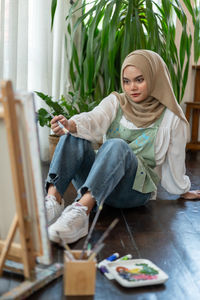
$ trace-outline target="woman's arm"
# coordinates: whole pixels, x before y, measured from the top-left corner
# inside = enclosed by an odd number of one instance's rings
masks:
[[[111,94],[110,95],[103,99],[98,106],[95,107],[92,111],[88,112],[81,113],[72,117],[69,121],[69,122],[73,121],[75,124],[76,128],[76,132],[72,133],[75,136],[86,139],[92,141],[100,142],[101,141],[103,136],[107,131],[110,125],[114,119],[116,115],[118,109],[119,103],[115,95]]]
[[[170,133],[170,140],[168,149],[165,161],[162,167],[162,177],[164,177],[163,181],[165,182],[164,187],[171,193],[175,194],[179,194],[181,198],[191,200],[196,199],[200,199],[200,190],[190,190],[191,185],[189,177],[186,174],[185,160],[187,136],[187,126],[185,122],[176,117],[172,121]]]
[[[185,122],[181,120],[171,112],[167,111],[161,124],[162,128],[159,128],[159,134],[157,137],[156,151],[158,167],[160,163],[161,179],[161,184],[168,192],[172,194],[179,195],[183,194],[189,191],[191,186],[190,178],[186,175],[185,158],[185,149],[187,138],[187,128]]]
[[[64,134],[63,130],[59,126],[58,121],[73,135],[92,141],[101,141],[102,137],[106,132],[116,115],[119,103],[115,95],[111,94],[103,99],[98,106],[96,106],[93,110],[89,112],[85,112],[78,114],[74,116],[68,121],[63,115],[55,116],[51,121],[51,128],[55,134],[60,136]]]

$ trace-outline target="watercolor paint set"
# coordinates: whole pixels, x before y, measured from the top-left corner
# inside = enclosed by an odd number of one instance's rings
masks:
[[[106,266],[107,272],[111,274],[112,275],[112,279],[114,279],[121,285],[128,288],[135,287],[151,285],[162,284],[168,279],[168,275],[162,270],[157,266],[150,261],[151,260],[143,259],[131,259],[127,260],[119,260],[111,262],[109,262]]]

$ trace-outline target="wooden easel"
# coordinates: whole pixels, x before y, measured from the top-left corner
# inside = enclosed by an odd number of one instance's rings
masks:
[[[1,84],[1,89],[2,97],[0,97],[0,101],[3,105],[3,111],[0,112],[0,116],[5,122],[9,151],[11,165],[16,206],[16,212],[6,238],[4,241],[0,240],[0,277],[2,274],[4,269],[8,269],[12,270],[12,267],[6,266],[5,262],[8,258],[16,262],[21,262],[23,265],[23,269],[18,271],[23,273],[26,280],[23,282],[21,287],[12,291],[5,294],[0,299],[19,299],[31,294],[34,291],[48,283],[50,281],[59,276],[64,272],[61,264],[51,265],[50,268],[39,270],[36,263],[36,258],[37,254],[34,248],[33,234],[31,224],[31,219],[29,215],[26,194],[25,183],[22,162],[22,155],[20,146],[20,142],[16,110],[16,106],[20,100],[16,100],[12,87],[11,81],[3,81]],[[17,231],[19,232],[20,244],[14,243],[13,241]]]
[[[26,199],[22,196],[26,194],[24,180],[22,165],[20,162],[21,160],[21,153],[18,130],[18,126],[16,114],[14,93],[13,92],[11,82],[2,82],[2,98],[1,100],[3,104],[4,114],[4,118],[6,126],[11,163],[14,189],[16,198],[16,215],[11,226],[0,257],[0,275],[1,275],[7,255],[9,251],[14,237],[16,232],[17,228],[19,229],[21,246],[20,252],[21,252],[22,261],[24,266],[24,276],[30,279],[34,277],[35,257],[34,257],[32,236],[28,212]]]

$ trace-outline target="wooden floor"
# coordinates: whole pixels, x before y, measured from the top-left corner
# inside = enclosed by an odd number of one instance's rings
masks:
[[[129,299],[148,300],[153,300],[157,299],[164,300],[174,299],[181,300],[195,300],[200,299],[200,201],[187,201],[182,199],[172,200],[174,197],[159,187],[157,201],[151,201],[147,206],[134,209],[116,209],[105,207],[101,214],[97,223],[93,237],[93,243],[97,240],[115,217],[119,217],[120,221],[106,240],[106,245],[97,257],[98,261],[102,260],[114,252],[118,252],[122,256],[129,253],[133,254],[133,258],[145,258],[151,260],[168,274],[169,278],[167,282],[161,285],[128,289],[120,286],[117,282],[108,280],[104,275],[97,271],[96,292],[94,297],[64,297],[63,292],[63,281],[62,276],[27,299],[33,300],[38,299],[43,300],[66,299],[123,300]],[[200,189],[200,153],[195,153],[187,152],[187,173],[190,177],[192,182],[192,188],[196,189]],[[7,279],[0,279],[0,293],[5,290],[7,283],[7,289],[11,289],[17,283],[12,275],[7,275]],[[54,261],[62,261],[63,254],[62,249],[57,246],[53,245]],[[84,238],[70,247],[77,250],[83,246]],[[91,220],[95,216],[91,214]]]

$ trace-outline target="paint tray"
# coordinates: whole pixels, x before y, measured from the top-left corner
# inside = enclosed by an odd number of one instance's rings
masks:
[[[130,259],[132,260],[128,260],[122,261],[124,260],[109,263],[107,266],[108,271],[112,274],[115,280],[121,285],[125,287],[135,287],[151,285],[161,284],[165,282],[168,278],[168,275],[157,266],[150,261],[151,260],[143,259]]]

